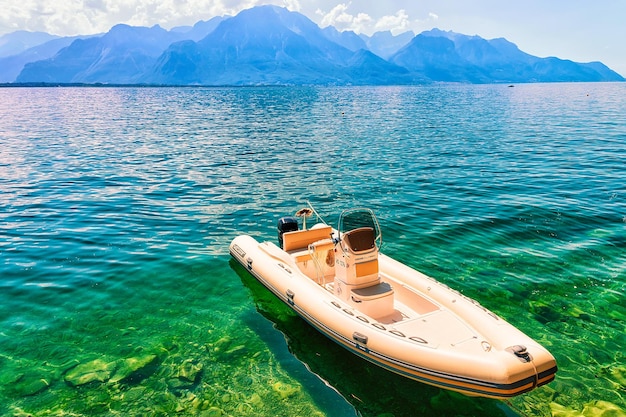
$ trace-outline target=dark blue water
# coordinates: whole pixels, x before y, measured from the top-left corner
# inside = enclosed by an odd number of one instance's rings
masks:
[[[313,416],[524,415],[531,416],[626,415],[626,300],[626,83],[348,88],[0,88],[0,414],[21,416],[170,415],[193,416]],[[376,211],[383,228],[384,252],[442,281],[478,301],[548,347],[557,359],[560,369],[555,382],[507,402],[468,398],[406,380],[363,362],[313,331],[228,258],[228,243],[241,232],[274,240],[276,218],[292,214],[308,200],[333,224],[341,209],[364,205]]]

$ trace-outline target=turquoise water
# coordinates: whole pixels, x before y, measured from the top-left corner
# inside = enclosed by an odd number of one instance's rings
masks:
[[[626,416],[626,302],[624,297],[626,282],[626,84],[612,83],[354,88],[0,88],[0,415],[17,416],[425,416]],[[560,370],[554,383],[506,402],[464,397],[397,377],[359,359],[319,335],[260,286],[228,256],[228,243],[240,232],[274,241],[276,219],[302,207],[307,199],[334,225],[341,209],[364,205],[376,211],[383,230],[384,252],[440,280],[476,300],[548,347],[557,359]]]

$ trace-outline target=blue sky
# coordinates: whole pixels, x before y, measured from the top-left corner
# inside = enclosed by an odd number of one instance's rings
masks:
[[[187,25],[216,16],[233,15],[244,9],[263,4],[276,4],[305,15],[323,27],[331,24],[339,29],[369,34],[379,30],[390,30],[395,33],[411,30],[417,33],[434,28],[453,31],[469,35],[478,35],[488,39],[503,37],[516,44],[524,51],[540,57],[554,56],[579,62],[600,61],[626,77],[626,0],[528,0],[515,2],[503,0],[357,0],[340,2],[336,0],[66,0],[0,0],[0,35],[18,30],[43,31],[63,36],[105,32],[117,23],[145,26],[157,24],[168,29],[174,26]]]

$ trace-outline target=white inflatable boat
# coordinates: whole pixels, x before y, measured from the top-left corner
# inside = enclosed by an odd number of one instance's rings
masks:
[[[295,213],[303,218],[303,228],[299,229],[298,220],[293,217],[283,217],[278,221],[279,245],[269,242],[259,242],[247,235],[237,236],[230,245],[230,254],[264,285],[319,331],[357,355],[393,372],[424,383],[474,396],[505,398],[524,393],[553,380],[557,371],[556,360],[546,349],[498,316],[471,299],[439,282],[380,253],[381,237],[379,223],[370,209],[352,209],[341,213],[337,230],[322,222],[306,230],[306,217],[315,211],[307,208]]]

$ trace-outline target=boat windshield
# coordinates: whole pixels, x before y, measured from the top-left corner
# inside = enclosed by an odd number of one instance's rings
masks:
[[[374,230],[376,246],[380,249],[382,242],[382,235],[378,221],[372,210],[365,208],[358,208],[343,211],[340,216],[339,220],[338,229],[339,233],[342,234],[352,230],[364,227],[368,227]]]

